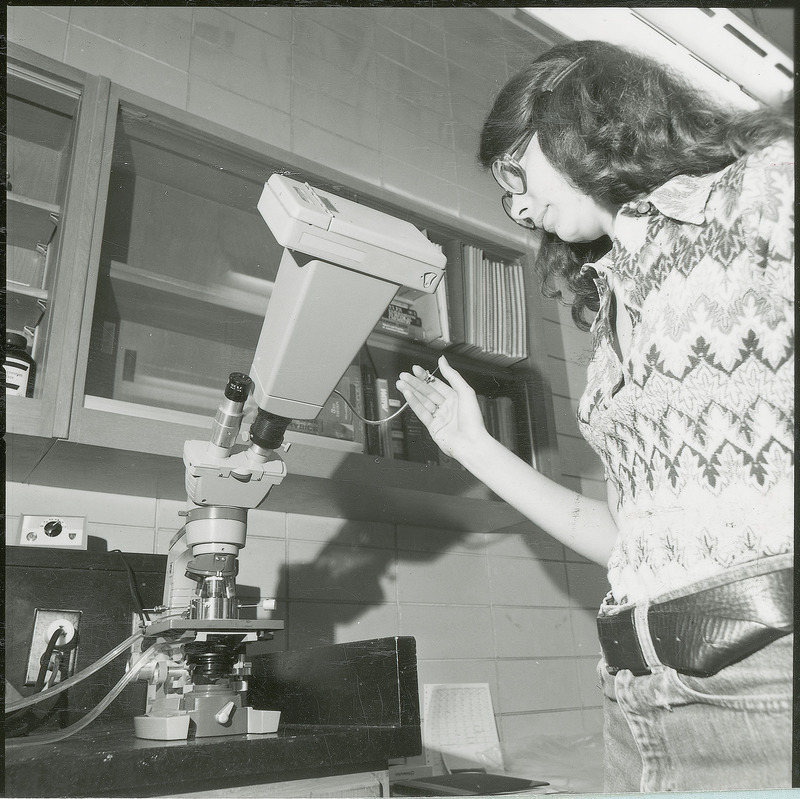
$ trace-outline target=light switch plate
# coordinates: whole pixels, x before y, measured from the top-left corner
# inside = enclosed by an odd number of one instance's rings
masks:
[[[58,548],[82,550],[87,550],[87,536],[85,531],[86,521],[85,517],[50,515],[52,516],[34,515],[22,515],[20,522],[19,534],[17,543],[21,546],[44,548]]]

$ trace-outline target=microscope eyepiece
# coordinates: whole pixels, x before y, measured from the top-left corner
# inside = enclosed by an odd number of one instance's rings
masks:
[[[246,374],[238,372],[230,373],[225,390],[225,397],[230,400],[237,402],[246,402],[252,383],[251,378]]]

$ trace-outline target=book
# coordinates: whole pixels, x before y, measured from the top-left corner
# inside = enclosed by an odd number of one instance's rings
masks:
[[[366,420],[378,420],[379,412],[376,383],[376,372],[366,348],[363,348],[359,360],[362,380],[361,381],[363,398],[364,416]],[[381,455],[381,447],[379,431],[379,426],[365,423],[365,449],[368,454]]]
[[[406,460],[414,462],[435,465],[439,463],[439,449],[425,426],[413,411],[409,410],[402,415],[405,435],[405,448]]]
[[[376,377],[374,382],[377,400],[378,419],[383,420],[387,420],[392,412],[390,408],[389,397],[389,387],[387,378]],[[379,437],[379,454],[388,459],[393,457],[394,446],[392,432],[392,427],[390,423],[385,423],[377,426]]]
[[[361,381],[360,370],[351,365],[336,385],[336,389],[339,393],[332,393],[315,419],[311,420],[293,420],[288,426],[286,430],[350,441],[364,441],[360,422],[345,399],[360,412],[357,398],[361,393],[360,385]],[[357,438],[357,431],[361,439]]]

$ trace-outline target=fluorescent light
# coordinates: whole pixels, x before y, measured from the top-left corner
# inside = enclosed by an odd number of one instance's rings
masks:
[[[696,84],[719,99],[741,107],[755,108],[760,102],[778,104],[791,97],[793,66],[792,61],[768,42],[743,21],[726,9],[707,9],[707,13],[697,8],[650,8],[586,7],[578,8],[524,8],[533,18],[570,39],[598,39],[622,45],[649,55],[691,77]]]

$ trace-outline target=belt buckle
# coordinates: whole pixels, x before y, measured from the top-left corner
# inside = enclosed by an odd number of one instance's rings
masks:
[[[599,615],[597,619],[598,634],[607,669],[612,676],[622,670],[630,670],[636,677],[651,673],[640,645],[636,628],[633,608],[627,608],[618,613]]]

